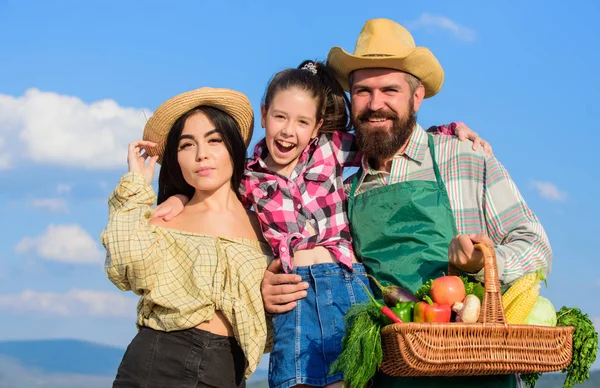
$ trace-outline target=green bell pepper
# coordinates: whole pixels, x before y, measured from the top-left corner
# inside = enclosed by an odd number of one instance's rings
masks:
[[[395,306],[389,309],[396,315],[404,322],[413,322],[413,308],[416,302],[403,302],[397,301]],[[393,322],[388,318],[384,316],[384,324],[392,324]]]

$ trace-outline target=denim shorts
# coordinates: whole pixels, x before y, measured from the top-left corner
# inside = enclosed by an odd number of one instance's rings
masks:
[[[309,284],[306,297],[298,301],[297,307],[289,312],[277,315],[273,318],[274,334],[274,346],[270,355],[269,372],[269,387],[274,388],[285,388],[300,384],[306,384],[314,386],[323,386],[343,380],[343,375],[339,373],[330,375],[330,368],[341,352],[341,345],[344,332],[344,316],[353,304],[367,301],[368,297],[363,289],[363,285],[370,289],[364,266],[360,264],[354,264],[352,273],[335,262],[295,268],[294,272]]]
[[[246,386],[245,373],[246,362],[243,351],[234,338],[215,334],[195,328],[179,331],[169,332],[157,331],[143,326],[126,349],[112,388],[199,388],[210,387],[237,388]]]

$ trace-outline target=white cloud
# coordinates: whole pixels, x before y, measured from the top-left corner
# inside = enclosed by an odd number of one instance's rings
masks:
[[[87,103],[76,97],[61,95],[51,92],[43,92],[36,89],[28,89],[23,96],[16,97],[0,94],[0,135],[10,144],[9,151],[0,149],[0,166],[21,157],[40,163],[73,166],[88,169],[107,169],[125,167],[127,144],[142,136],[142,130],[149,112],[134,108],[121,107],[113,100],[108,99]]]
[[[555,201],[564,201],[567,197],[567,193],[558,189],[556,185],[550,182],[532,181],[532,186],[536,188],[540,196],[543,198]]]
[[[26,290],[18,294],[8,294],[0,295],[0,306],[4,310],[8,309],[19,312],[34,312],[67,317],[71,316],[116,317],[128,317],[135,316],[136,306],[136,299],[121,293],[87,290],[71,290],[64,293],[44,292],[40,292],[32,290]]]
[[[58,184],[56,188],[56,192],[59,194],[63,194],[68,193],[72,190],[72,185],[64,184]]]
[[[468,42],[474,41],[476,38],[476,32],[469,28],[460,25],[448,18],[443,16],[428,14],[430,13],[423,13],[419,18],[406,24],[409,29],[425,29],[432,30],[439,29],[448,31],[455,37],[460,40]]]
[[[105,256],[104,252],[99,249],[95,241],[86,231],[76,224],[68,224],[58,225],[50,224],[42,235],[35,237],[24,237],[15,247],[15,252],[20,253],[34,252],[40,257],[47,260],[74,263],[98,263],[102,262]]]
[[[0,137],[0,171],[3,170],[7,170],[11,168],[11,158],[7,150],[4,150],[5,146],[5,141],[4,139]]]
[[[68,205],[66,201],[62,199],[58,198],[39,198],[31,200],[31,205],[35,208],[46,210],[53,213],[64,213],[68,212]]]

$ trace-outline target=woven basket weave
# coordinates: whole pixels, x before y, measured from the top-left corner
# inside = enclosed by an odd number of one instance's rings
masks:
[[[573,327],[552,327],[533,325],[518,325],[506,324],[501,298],[494,248],[476,243],[475,248],[484,254],[484,273],[485,295],[479,318],[477,323],[396,323],[382,328],[382,336],[383,359],[380,370],[391,376],[460,376],[547,372],[561,370],[571,363],[572,355]],[[457,274],[456,268],[449,268],[450,274]]]

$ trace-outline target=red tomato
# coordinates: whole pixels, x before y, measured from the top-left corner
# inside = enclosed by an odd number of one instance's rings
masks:
[[[451,306],[457,302],[461,302],[466,298],[466,293],[463,281],[458,276],[443,276],[433,280],[430,292],[432,300],[436,303]]]

